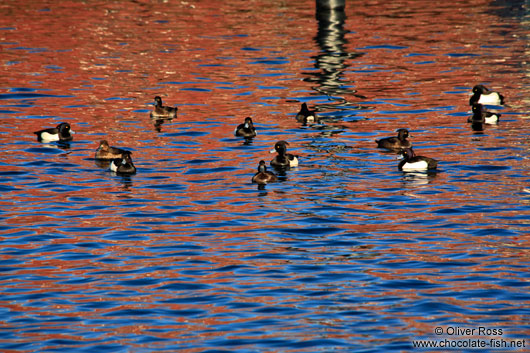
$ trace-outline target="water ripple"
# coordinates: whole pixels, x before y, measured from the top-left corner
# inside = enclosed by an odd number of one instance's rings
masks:
[[[435,327],[503,328],[505,340],[527,339],[528,326],[528,181],[528,88],[524,61],[528,35],[523,13],[501,4],[440,3],[435,9],[423,2],[347,4],[344,16],[329,18],[308,4],[291,2],[283,4],[168,2],[159,12],[142,3],[68,4],[32,10],[8,0],[0,12],[13,25],[1,28],[5,67],[0,110],[0,283],[1,351],[144,352],[150,351],[230,352],[412,351],[412,341],[424,337],[437,341]],[[400,173],[396,153],[377,150],[374,140],[395,134],[397,128],[409,128],[416,153],[439,159],[437,173]],[[485,125],[476,132],[468,123],[470,90],[477,82],[502,91],[507,100],[499,125]],[[269,153],[277,140],[289,141],[289,152],[299,155],[300,166],[278,172],[279,182],[260,187],[250,181],[261,159],[268,164],[274,155]],[[94,161],[94,153],[101,139],[131,151],[138,173],[129,177],[109,172],[109,162]],[[76,133],[69,144],[39,144],[33,132],[62,122],[69,121]],[[179,108],[175,120],[154,120],[149,117],[154,95]],[[249,142],[234,136],[233,130],[249,115],[259,134]],[[294,118],[304,102],[321,117],[317,124],[302,124]],[[84,26],[66,25],[62,18]]]

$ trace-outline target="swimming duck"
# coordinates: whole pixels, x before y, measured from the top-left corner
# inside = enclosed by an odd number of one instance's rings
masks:
[[[98,159],[108,160],[113,159],[121,158],[126,154],[130,154],[133,152],[128,151],[118,148],[109,146],[107,140],[102,140],[95,154],[95,158]]]
[[[475,103],[478,103],[488,105],[504,105],[504,99],[503,95],[495,91],[491,91],[483,85],[479,84],[474,86],[472,91],[473,95],[470,97],[469,104],[472,105]]]
[[[304,124],[305,125],[308,123],[318,123],[318,119],[315,111],[310,111],[308,108],[306,103],[302,103],[300,111],[299,111],[296,116],[296,120]]]
[[[259,163],[258,167],[258,171],[252,178],[252,182],[260,184],[265,184],[278,181],[277,176],[273,173],[269,171],[267,171],[267,169],[265,161],[261,160]]]
[[[472,109],[473,115],[467,119],[469,123],[480,123],[493,124],[497,124],[501,115],[485,110],[482,104],[474,103]]]
[[[154,99],[155,101],[155,105],[153,110],[150,114],[151,118],[155,118],[172,119],[177,117],[177,113],[178,109],[177,107],[162,106],[162,100],[160,96],[156,96]]]
[[[437,161],[431,158],[422,156],[417,156],[411,148],[406,148],[401,151],[401,153],[403,156],[403,161],[402,159],[397,168],[401,171],[407,172],[432,170],[437,168]]]
[[[72,135],[74,132],[68,123],[61,123],[55,128],[49,128],[34,132],[37,136],[38,142],[51,142],[58,141],[65,142],[70,141],[74,138]]]
[[[409,133],[407,129],[401,128],[397,130],[397,137],[391,137],[383,138],[379,140],[375,140],[379,148],[384,148],[392,150],[396,150],[404,148],[411,148],[412,144],[406,138],[409,137]]]
[[[124,154],[121,158],[117,158],[112,160],[110,164],[110,170],[116,173],[117,174],[135,174],[136,172],[136,168],[133,163],[130,154]]]
[[[277,154],[273,160],[271,160],[270,165],[276,168],[283,168],[294,167],[298,166],[298,160],[297,156],[287,153],[287,148],[288,142],[281,140],[283,141],[278,141],[275,145],[274,149],[269,152],[272,153],[277,152]]]
[[[252,119],[250,117],[246,117],[244,121],[244,123],[238,125],[234,131],[234,135],[237,136],[241,136],[247,139],[253,138],[257,135],[256,131],[254,127]]]

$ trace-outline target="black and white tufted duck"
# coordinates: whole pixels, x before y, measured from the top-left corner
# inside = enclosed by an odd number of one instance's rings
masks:
[[[277,152],[277,154],[273,160],[271,160],[270,165],[276,168],[285,168],[294,167],[298,166],[298,159],[295,155],[287,153],[287,148],[288,142],[281,140],[276,143],[273,150],[269,151],[272,153]]]
[[[56,141],[65,142],[71,141],[74,137],[72,135],[74,132],[68,123],[61,123],[55,128],[49,128],[34,132],[37,136],[38,142],[52,142]]]
[[[126,175],[135,174],[136,172],[136,168],[133,163],[130,154],[124,154],[121,158],[117,158],[112,160],[110,164],[110,170],[114,172],[119,175]]]
[[[491,91],[483,85],[479,84],[474,86],[472,91],[473,95],[470,97],[469,104],[472,105],[475,103],[478,103],[488,105],[504,105],[504,99],[503,95],[495,91]]]
[[[252,119],[250,117],[246,117],[244,121],[244,123],[238,125],[234,131],[234,135],[243,137],[246,139],[250,139],[256,136],[257,134],[255,129],[253,123]]]
[[[412,172],[432,170],[437,168],[438,162],[432,158],[421,156],[417,156],[411,148],[406,148],[401,151],[403,157],[398,166],[398,170],[406,172]]]
[[[302,103],[300,111],[298,112],[296,116],[296,120],[304,124],[305,125],[309,123],[319,123],[318,118],[316,112],[314,111],[309,110],[306,103]]]

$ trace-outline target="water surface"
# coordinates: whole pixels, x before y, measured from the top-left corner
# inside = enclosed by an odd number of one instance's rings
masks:
[[[371,352],[412,351],[415,339],[497,339],[529,341],[529,152],[528,9],[524,2],[461,1],[439,4],[423,1],[347,3],[344,13],[316,13],[314,2],[253,2],[91,3],[18,2],[9,0],[0,6],[0,46],[2,69],[0,92],[0,350],[7,352],[150,352],[154,351],[219,352]],[[416,152],[440,160],[436,173],[400,173],[396,154],[378,150],[373,140],[395,134],[398,127],[409,128]],[[507,105],[495,108],[502,114],[499,125],[486,125],[474,132],[468,124],[470,90],[477,82],[504,93]],[[299,156],[300,166],[284,173],[278,183],[260,187],[250,182],[260,160],[273,159],[269,151],[277,140],[288,140],[289,150]],[[132,151],[138,174],[118,177],[92,158],[101,139]],[[72,144],[38,144],[33,132],[67,120],[76,132]],[[148,118],[155,94],[179,108],[176,120],[156,122]],[[247,115],[252,117],[259,133],[249,144],[231,134]],[[303,101],[322,116],[322,123],[305,127],[294,119]],[[503,329],[503,335],[449,335],[448,327]],[[443,327],[444,335],[436,336],[435,327]]]

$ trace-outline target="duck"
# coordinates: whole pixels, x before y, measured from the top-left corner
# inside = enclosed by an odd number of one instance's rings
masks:
[[[398,170],[405,172],[414,172],[432,170],[437,168],[438,161],[434,159],[428,157],[420,156],[415,155],[414,151],[410,148],[406,148],[401,151],[403,158],[398,165]]]
[[[118,148],[109,146],[108,141],[106,140],[101,140],[99,146],[96,151],[95,155],[95,159],[106,160],[121,158],[126,154],[130,154],[133,152],[128,151]]]
[[[469,101],[469,105],[473,105],[474,103],[478,103],[488,105],[504,105],[504,96],[498,92],[494,91],[491,91],[483,85],[479,84],[474,86],[472,91],[473,95],[471,96]]]
[[[389,137],[383,138],[379,140],[375,140],[379,148],[385,148],[391,150],[399,150],[405,148],[411,148],[412,146],[411,142],[406,139],[409,137],[409,131],[403,128],[397,129],[397,137]]]
[[[113,159],[110,164],[110,169],[111,171],[117,173],[115,174],[128,175],[135,174],[136,172],[136,168],[133,163],[130,154],[124,154],[122,157]]]
[[[176,107],[163,106],[161,97],[156,95],[154,99],[155,101],[154,109],[153,109],[150,114],[151,118],[156,119],[172,119],[177,117],[177,114],[178,108]]]
[[[258,167],[258,171],[252,178],[252,182],[260,184],[267,184],[272,182],[276,182],[278,180],[277,176],[273,173],[267,170],[266,164],[264,160],[260,160]]]
[[[71,128],[70,124],[64,122],[59,124],[58,124],[56,128],[51,128],[40,130],[33,133],[37,135],[38,142],[55,142],[53,141],[67,142],[72,140],[74,132]]]
[[[287,148],[288,142],[282,140],[275,143],[274,149],[269,152],[272,153],[277,152],[277,154],[273,160],[271,160],[270,165],[276,168],[281,168],[298,167],[298,159],[295,155],[287,153]]]
[[[245,138],[246,139],[250,139],[256,136],[258,134],[257,133],[254,127],[252,119],[250,117],[246,117],[244,121],[244,123],[238,125],[234,131],[234,135],[237,136],[241,136]]]
[[[483,105],[479,103],[473,103],[472,109],[473,115],[468,118],[468,123],[497,124],[501,115],[499,114],[488,111],[485,110]]]
[[[318,118],[315,111],[310,111],[306,103],[302,103],[300,111],[297,113],[296,118],[297,121],[302,123],[305,125],[308,123],[318,123]]]

